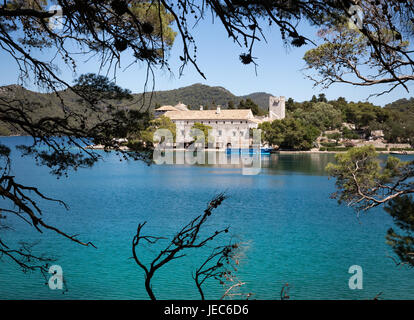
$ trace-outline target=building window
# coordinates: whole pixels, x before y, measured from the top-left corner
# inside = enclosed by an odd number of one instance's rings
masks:
[[[218,130],[218,135],[221,136],[222,134],[222,130]]]
[[[240,136],[243,136],[244,134],[244,132],[242,131],[240,131]]]
[[[181,130],[181,135],[184,136],[185,136],[185,130]]]
[[[236,131],[233,131],[233,136],[236,136]]]

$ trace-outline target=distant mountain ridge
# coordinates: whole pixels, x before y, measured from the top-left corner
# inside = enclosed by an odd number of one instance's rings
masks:
[[[160,105],[174,105],[180,102],[189,106],[193,109],[199,109],[200,105],[211,108],[215,104],[227,108],[231,100],[236,108],[240,101],[249,98],[257,104],[261,110],[267,111],[271,94],[264,92],[256,92],[242,96],[237,96],[225,88],[218,86],[210,86],[198,83],[192,85],[172,90],[150,92],[144,93],[135,93],[132,100],[107,101],[120,110],[142,110],[143,105],[151,110]],[[86,109],[80,102],[80,98],[73,92],[69,90],[60,91],[59,97],[54,93],[42,93],[29,90],[19,85],[13,84],[12,85],[0,86],[0,103],[2,98],[11,99],[18,101],[26,100],[32,102],[24,106],[29,113],[29,117],[34,121],[47,117],[63,117],[66,111],[70,110],[78,114],[83,114],[87,111],[87,124],[92,125],[96,124],[98,117],[102,115],[99,111],[93,111]],[[404,119],[404,125],[408,128],[412,128],[414,121],[414,97],[407,99],[400,99],[386,105],[384,109],[389,110],[398,115],[400,119]],[[0,122],[0,136],[17,135],[22,134],[20,130]],[[63,110],[60,98],[64,99],[65,105],[65,110]],[[287,109],[289,112],[288,101],[287,101]]]
[[[236,96],[228,90],[220,86],[210,86],[198,83],[192,85],[172,90],[160,91],[154,91],[152,94],[151,107],[158,105],[174,105],[181,102],[197,110],[201,105],[210,107],[214,104],[218,105],[227,106],[229,101],[233,101],[236,107],[240,101],[249,98],[257,104],[263,110],[267,111],[268,109],[269,98],[271,94],[263,92],[256,92],[248,95],[240,96]],[[145,95],[146,99],[150,99],[151,93],[146,93]],[[142,93],[140,94],[134,94],[138,99],[142,97]]]
[[[151,109],[155,108],[158,105],[174,105],[180,102],[197,109],[202,105],[211,107],[214,104],[226,107],[230,101],[234,101],[235,107],[242,100],[249,98],[257,104],[262,109],[266,111],[268,110],[269,97],[272,95],[264,92],[257,92],[242,96],[236,96],[224,87],[218,86],[211,86],[198,83],[192,85],[176,89],[141,93],[136,93],[132,94],[134,98],[133,103],[128,102],[128,106],[135,105],[140,106],[145,97],[145,105]],[[13,85],[0,86],[0,95],[15,95],[19,97],[23,95],[27,95],[31,97],[38,96],[37,98],[46,97],[50,100],[51,94],[42,93],[31,91],[19,85]],[[71,103],[75,100],[75,96],[66,92],[62,95],[68,98]],[[116,103],[121,106],[124,103]]]
[[[142,109],[143,105],[151,111],[159,105],[174,105],[180,102],[185,104],[194,109],[199,109],[200,105],[211,108],[214,104],[223,106],[223,108],[227,108],[229,101],[233,101],[235,108],[242,99],[250,98],[264,111],[268,111],[268,103],[270,94],[262,92],[253,93],[245,96],[236,96],[228,90],[219,86],[209,86],[198,83],[189,86],[171,90],[132,94],[134,99],[126,101],[110,101],[114,106],[123,109]],[[33,102],[31,111],[33,120],[48,116],[55,116],[60,117],[64,115],[60,100],[55,93],[44,93],[36,92],[26,89],[20,85],[12,84],[13,85],[0,86],[0,98],[3,97],[19,100],[25,100]],[[66,107],[75,112],[83,113],[84,107],[79,104],[79,97],[71,91],[67,90],[59,93],[64,102]],[[21,132],[0,122],[0,136],[5,135],[19,135]],[[92,124],[96,115],[89,117]]]

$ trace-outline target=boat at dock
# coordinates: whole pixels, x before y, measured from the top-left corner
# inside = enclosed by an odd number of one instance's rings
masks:
[[[232,148],[227,148],[226,151],[227,154],[255,154],[259,151],[257,149],[249,148],[250,149]],[[260,148],[260,153],[263,154],[269,154],[272,152],[273,148]]]

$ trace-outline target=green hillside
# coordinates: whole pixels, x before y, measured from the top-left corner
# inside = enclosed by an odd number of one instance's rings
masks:
[[[156,91],[152,93],[138,94],[133,94],[133,100],[117,101],[110,101],[113,105],[120,108],[135,109],[153,109],[159,105],[174,105],[180,102],[184,103],[192,108],[197,109],[202,105],[211,108],[214,104],[226,107],[229,101],[233,101],[236,107],[241,100],[249,98],[255,102],[259,107],[265,111],[268,109],[268,98],[271,94],[263,93],[254,93],[246,96],[238,97],[233,94],[225,88],[217,86],[214,87],[201,84],[196,84],[189,86],[173,90],[163,91]],[[30,108],[32,118],[35,120],[47,116],[62,116],[64,112],[59,98],[53,93],[42,93],[30,91],[18,85],[9,85],[0,87],[0,97],[12,98],[18,100],[23,100],[30,101],[31,105],[27,104],[25,108]],[[84,113],[84,107],[78,103],[79,97],[70,91],[61,91],[60,95],[69,109],[76,112]],[[0,122],[0,135],[18,135],[20,132]],[[96,114],[90,114],[90,122],[93,123],[96,118]]]
[[[152,96],[151,104],[151,108],[157,105],[174,105],[180,102],[184,103],[192,108],[197,109],[202,105],[206,107],[210,107],[214,104],[218,105],[227,106],[229,101],[233,101],[237,107],[240,100],[248,98],[252,99],[261,109],[266,110],[268,109],[268,103],[270,94],[266,93],[255,93],[245,96],[236,96],[226,89],[218,86],[209,86],[197,83],[186,87],[167,91],[155,91]],[[143,94],[134,94],[135,99],[142,102]],[[145,95],[146,100],[150,99],[151,94],[149,93]],[[148,107],[148,100],[146,105]]]
[[[414,118],[414,96],[409,99],[403,98],[386,105],[385,108],[405,115],[411,118]]]
[[[353,123],[359,128],[368,127],[373,130],[384,130],[387,141],[396,142],[412,141],[414,137],[414,98],[397,100],[383,108],[367,103],[361,103],[347,102],[343,99],[326,102],[331,104],[333,109],[339,110],[342,117],[341,122]],[[262,110],[267,111],[270,93],[258,92],[243,96],[236,96],[226,89],[218,86],[213,87],[201,84],[195,84],[174,90],[152,92],[152,98],[150,93],[142,94],[133,94],[133,100],[109,101],[112,105],[121,109],[152,109],[160,105],[174,105],[181,102],[196,110],[201,105],[212,108],[214,104],[226,107],[231,100],[236,108],[241,100],[252,99]],[[30,117],[34,120],[55,116],[60,117],[65,114],[59,98],[54,94],[34,92],[17,85],[0,87],[0,103],[2,97],[19,101],[25,100],[31,103],[25,103],[24,108],[29,111]],[[93,125],[97,123],[97,117],[105,114],[105,103],[101,104],[102,111],[92,112],[79,102],[79,97],[70,91],[61,91],[60,95],[65,103],[65,107],[79,114],[85,115],[88,119],[86,125]],[[324,116],[319,116],[315,119],[315,113],[311,111],[312,101],[307,101],[300,103],[294,101],[287,104],[288,117],[302,118],[309,122],[308,117],[319,121]],[[18,135],[23,133],[0,122],[0,135]]]
[[[394,115],[390,121],[389,126],[392,128],[391,133],[391,138],[397,140],[401,137],[406,140],[414,141],[414,98],[412,97],[409,99],[400,99],[388,104],[384,108],[389,111]]]
[[[262,92],[258,92],[247,95],[239,97],[242,99],[248,99],[248,98],[255,102],[262,110],[267,111],[268,111],[269,103],[269,97],[273,96],[272,95],[268,93]]]
[[[0,102],[5,98],[5,101],[24,101],[18,108],[23,108],[30,118],[35,121],[47,117],[64,117],[65,112],[60,99],[55,93],[41,93],[28,90],[18,85],[10,85],[6,86],[0,87]],[[59,94],[65,103],[65,109],[70,110],[78,114],[82,114],[88,117],[88,124],[96,124],[98,114],[99,113],[84,109],[86,108],[79,103],[79,97],[71,91],[61,91]],[[0,135],[17,135],[22,134],[17,129],[6,125],[0,121]],[[1,103],[0,104],[1,109],[7,106],[3,107]]]

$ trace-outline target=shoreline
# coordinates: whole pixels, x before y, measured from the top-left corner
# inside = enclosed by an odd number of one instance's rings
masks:
[[[269,154],[329,154],[344,153],[348,151],[331,151],[309,150],[296,151],[292,150],[277,150],[279,151],[274,151]],[[410,151],[387,151],[381,150],[383,151],[375,151],[379,154],[385,154],[406,155],[414,155],[414,150]],[[85,149],[96,150],[104,150],[104,147],[100,145],[90,145],[85,147]],[[204,151],[209,152],[226,152],[226,149],[204,149]],[[0,138],[19,137],[31,137],[28,135],[10,135],[6,136],[0,136]],[[129,151],[129,148],[125,146],[121,146],[120,150],[125,151]],[[173,149],[173,151],[189,151],[191,150],[179,148],[181,149]],[[237,154],[237,152],[234,153]]]
[[[30,135],[11,135],[3,136],[5,135],[0,135],[0,138],[15,137],[30,137]]]
[[[296,151],[290,150],[279,150],[281,151],[276,151],[264,154],[264,155],[279,154],[329,154],[344,153],[348,151],[331,151],[309,150]],[[379,154],[387,154],[408,155],[414,155],[414,150],[412,151],[375,151]],[[203,152],[226,152],[226,149],[204,149]],[[100,150],[104,150],[103,146],[96,145],[98,146],[89,146],[85,149]],[[191,152],[191,150],[181,148],[177,149],[172,149],[172,151],[177,152]],[[124,146],[119,148],[124,151],[129,151],[129,147]],[[249,154],[248,152],[242,153],[235,152],[229,154]]]
[[[321,151],[317,150],[313,151],[286,151],[282,150],[280,151],[276,151],[272,153],[275,154],[279,153],[284,154],[300,154],[304,153],[313,154],[311,153],[320,154],[328,154],[345,153],[348,151]],[[414,154],[414,150],[412,151],[375,151],[379,154],[396,154],[407,155]]]

